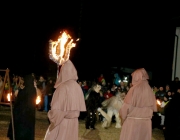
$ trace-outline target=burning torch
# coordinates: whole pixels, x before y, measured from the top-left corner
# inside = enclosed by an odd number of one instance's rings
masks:
[[[41,97],[39,96],[37,96],[36,101],[36,105],[38,105],[41,101]]]
[[[36,105],[37,105],[41,102],[41,98],[42,94],[39,88],[38,89],[36,84],[35,86],[37,95],[36,100]]]
[[[12,93],[8,93],[7,96],[8,102],[10,102],[12,97]]]
[[[65,31],[61,33],[57,41],[50,40],[49,43],[49,58],[57,64],[57,78],[58,76],[59,70],[59,66],[63,64],[68,60],[69,60],[70,52],[71,48],[75,47],[76,45],[73,41],[72,37]],[[75,40],[77,41],[80,39]]]

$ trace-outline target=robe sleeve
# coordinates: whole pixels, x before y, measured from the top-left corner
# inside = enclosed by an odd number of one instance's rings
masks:
[[[78,118],[80,113],[79,111],[65,111],[55,110],[51,110],[48,112],[48,116],[51,123],[49,127],[49,131],[53,130],[54,128],[60,124],[63,120],[64,119],[69,119]]]
[[[66,115],[68,113],[66,111],[56,110],[50,110],[48,113],[48,117],[50,121],[50,123],[51,123],[49,127],[49,131],[53,130],[56,126],[60,124]]]
[[[60,124],[64,117],[66,116],[67,112],[65,109],[67,105],[67,95],[66,86],[62,86],[61,88],[57,89],[56,90],[54,93],[51,104],[51,110],[49,110],[48,115],[49,120],[51,124],[50,123],[49,129],[50,131],[55,128],[58,124]]]
[[[154,94],[154,100],[153,111],[156,112],[157,112],[157,107],[156,98]]]
[[[130,105],[126,103],[123,103],[123,104],[119,112],[120,116],[120,117],[122,120],[123,123],[124,121],[127,117],[129,110]]]

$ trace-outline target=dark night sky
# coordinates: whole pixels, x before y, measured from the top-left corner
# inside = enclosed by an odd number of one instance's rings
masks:
[[[88,75],[93,76],[98,73],[100,73],[112,66],[136,68],[143,67],[154,72],[154,77],[160,76],[160,78],[164,77],[164,73],[168,73],[169,77],[171,77],[172,60],[174,41],[175,27],[178,26],[178,20],[174,18],[179,16],[173,6],[178,5],[168,3],[159,5],[155,4],[140,4],[141,6],[119,4],[118,2],[102,2],[104,3],[77,1],[66,1],[52,2],[54,1],[39,3],[32,2],[26,3],[1,3],[1,24],[0,28],[1,40],[1,53],[0,57],[1,61],[1,69],[10,68],[11,71],[15,73],[27,71],[38,73],[50,71],[49,65],[56,67],[55,63],[48,59],[48,43],[49,39],[56,40],[59,34],[62,29],[68,29],[73,37],[76,38],[80,37],[81,40],[76,47],[71,50],[71,55],[70,59],[74,62],[80,76]]]

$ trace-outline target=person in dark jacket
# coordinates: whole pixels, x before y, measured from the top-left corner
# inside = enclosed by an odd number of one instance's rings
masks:
[[[97,115],[97,108],[102,106],[101,104],[103,96],[100,92],[101,88],[101,86],[97,84],[93,85],[90,91],[88,92],[90,92],[88,97],[86,101],[87,115],[85,121],[85,125],[86,129],[95,129],[95,125],[97,118],[96,113]]]

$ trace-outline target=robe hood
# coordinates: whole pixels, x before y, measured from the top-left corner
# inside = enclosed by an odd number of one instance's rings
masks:
[[[61,84],[69,80],[73,80],[77,81],[78,80],[77,71],[75,67],[71,61],[69,60],[63,64],[61,68],[56,82],[54,87],[56,88]]]

